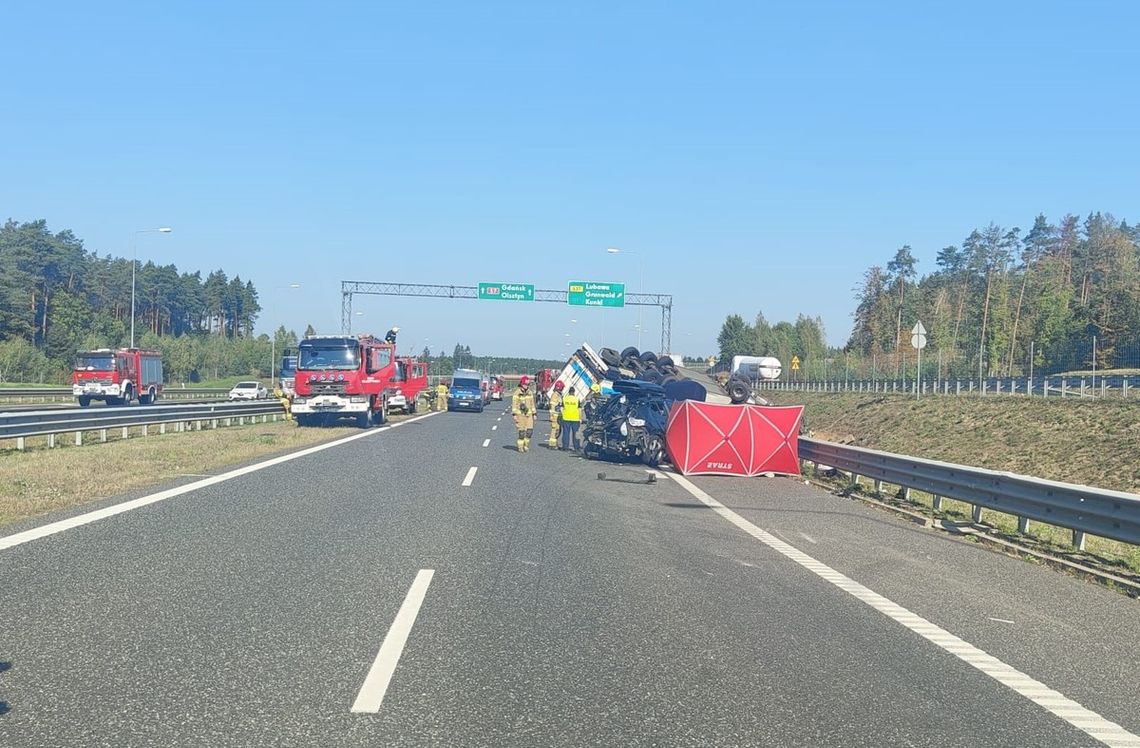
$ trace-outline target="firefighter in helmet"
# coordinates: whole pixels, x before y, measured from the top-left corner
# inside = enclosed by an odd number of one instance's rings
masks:
[[[284,411],[284,417],[287,422],[293,421],[294,419],[291,411],[292,399],[280,388],[276,388],[274,391],[274,396],[279,399]]]
[[[555,382],[549,401],[550,434],[548,442],[548,447],[552,449],[557,449],[561,427],[561,414],[562,392],[564,388],[564,382],[560,380]]]
[[[512,396],[512,413],[518,434],[517,443],[519,453],[529,451],[529,444],[533,431],[534,424],[535,402],[534,396],[529,390],[530,379],[526,374],[520,378],[518,388]]]
[[[435,395],[435,411],[447,411],[448,387],[442,380],[437,385]]]

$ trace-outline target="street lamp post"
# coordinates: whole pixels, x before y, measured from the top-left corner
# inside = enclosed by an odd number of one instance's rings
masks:
[[[638,259],[639,275],[639,294],[644,294],[644,265],[642,253],[614,247],[610,247],[605,250],[612,255],[623,254],[635,255]],[[642,321],[643,310],[640,304],[638,309],[637,342],[637,348],[641,350],[641,343]],[[668,352],[661,352],[663,354]]]
[[[271,387],[276,388],[276,354],[275,350],[276,336],[276,332],[271,323],[270,333],[271,341]],[[300,288],[300,284],[296,283],[292,283],[285,286],[274,287],[274,291]]]
[[[161,227],[159,228],[138,230],[132,233],[132,262],[131,285],[131,300],[130,311],[131,319],[130,348],[135,348],[135,319],[136,297],[136,277],[137,255],[137,235],[141,233],[147,233],[154,232],[168,234],[172,232],[172,229],[168,227]]]

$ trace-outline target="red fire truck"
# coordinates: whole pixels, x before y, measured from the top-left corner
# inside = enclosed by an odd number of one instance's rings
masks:
[[[532,387],[536,401],[536,407],[540,409],[548,409],[550,396],[553,385],[558,375],[557,371],[553,369],[540,369],[535,375]]]
[[[88,407],[92,400],[104,400],[110,405],[130,404],[136,398],[140,404],[152,404],[159,398],[163,389],[163,368],[160,352],[131,348],[127,349],[101,349],[79,352],[73,372],[73,393],[82,407]]]
[[[326,425],[339,418],[353,418],[361,428],[368,428],[374,423],[385,423],[393,406],[414,412],[416,392],[411,392],[421,378],[426,388],[424,365],[411,359],[398,360],[396,356],[396,333],[399,328],[394,328],[382,339],[371,336],[318,336],[307,338],[300,343],[294,385],[296,393],[292,403],[292,411],[299,425]],[[420,377],[414,376],[418,365]]]
[[[417,408],[417,398],[420,393],[427,389],[428,385],[427,363],[419,361],[412,357],[397,358],[396,372],[390,381],[393,393],[388,397],[388,406],[390,410],[398,409],[405,413],[415,413]]]

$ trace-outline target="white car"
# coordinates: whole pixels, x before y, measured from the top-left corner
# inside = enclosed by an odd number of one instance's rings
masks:
[[[264,399],[268,397],[268,392],[266,387],[259,382],[255,381],[243,381],[236,384],[230,391],[228,396],[230,401],[243,399],[250,400]]]

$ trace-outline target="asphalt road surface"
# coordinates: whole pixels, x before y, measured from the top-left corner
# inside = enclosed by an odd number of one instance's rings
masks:
[[[1053,746],[1140,745],[1140,609],[1135,599],[932,532],[790,479],[648,478],[640,465],[615,466],[545,449],[542,422],[530,453],[516,454],[511,418],[497,405],[483,414],[435,413],[233,475],[114,500],[6,530],[0,551],[0,746]]]

